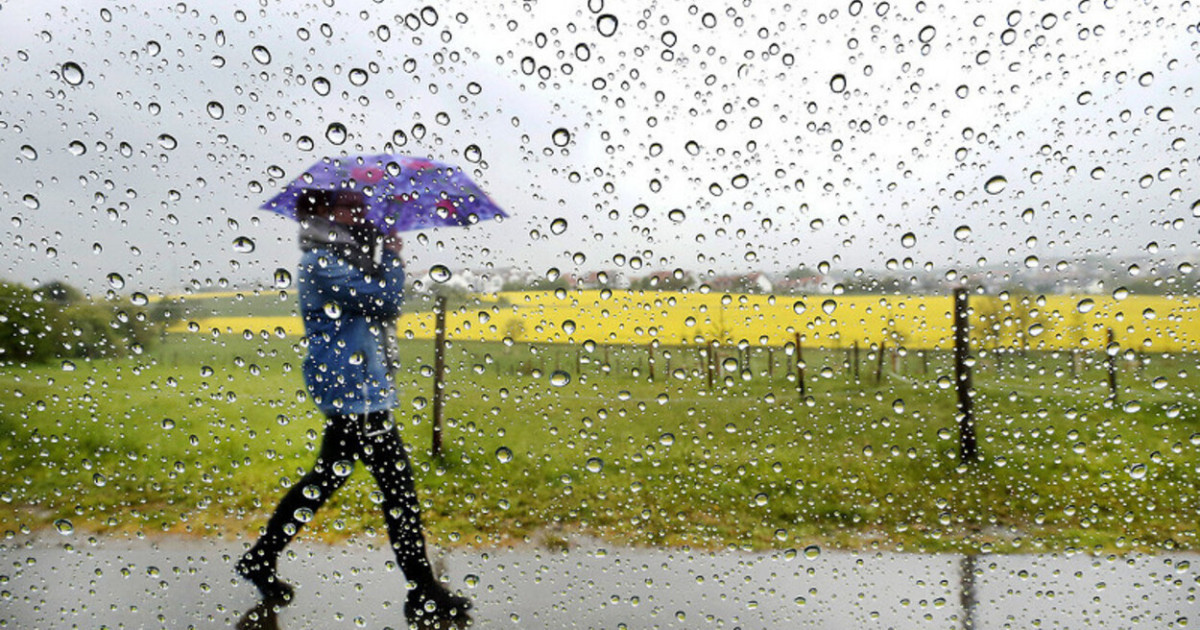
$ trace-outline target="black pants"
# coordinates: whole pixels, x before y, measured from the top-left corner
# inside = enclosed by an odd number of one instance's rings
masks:
[[[346,482],[357,458],[361,459],[378,484],[383,500],[382,504],[388,535],[398,563],[408,581],[414,582],[418,587],[432,585],[435,581],[427,555],[411,467],[397,429],[393,425],[390,410],[363,415],[328,415],[319,455],[313,468],[286,493],[268,522],[264,533],[249,554],[273,565],[282,550],[332,494]]]

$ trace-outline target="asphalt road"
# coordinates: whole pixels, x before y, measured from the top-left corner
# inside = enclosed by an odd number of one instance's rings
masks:
[[[591,540],[564,551],[533,549],[456,550],[438,556],[447,580],[475,600],[477,628],[998,628],[1151,628],[1194,627],[1200,622],[1200,554],[1110,556],[1070,554],[972,557],[864,552],[755,553],[611,548]],[[379,542],[329,546],[299,542],[281,563],[281,574],[298,588],[296,600],[273,616],[256,609],[256,590],[235,575],[233,567],[243,543],[223,540],[92,538],[83,533],[63,537],[52,532],[24,538],[11,538],[0,543],[0,628],[229,628],[238,626],[268,628],[404,628],[402,574],[388,566],[389,554]]]

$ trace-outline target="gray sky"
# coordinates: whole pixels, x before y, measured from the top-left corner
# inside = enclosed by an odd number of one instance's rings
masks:
[[[1184,3],[1099,2],[935,3],[780,2],[690,3],[578,2],[426,5],[325,0],[281,3],[0,3],[0,161],[0,201],[4,213],[0,276],[29,283],[64,278],[87,291],[176,291],[190,284],[268,285],[275,269],[295,266],[294,225],[255,207],[321,155],[393,150],[461,164],[512,214],[508,222],[408,235],[409,268],[509,266],[537,273],[621,269],[636,275],[679,267],[697,272],[783,269],[829,261],[835,271],[883,267],[890,259],[964,269],[985,265],[1049,267],[1085,256],[1106,257],[1118,268],[1134,258],[1191,256],[1197,249],[1196,174],[1200,42],[1195,9]],[[999,175],[1008,183],[993,193],[984,184]],[[556,217],[568,222],[562,232],[549,228]]]

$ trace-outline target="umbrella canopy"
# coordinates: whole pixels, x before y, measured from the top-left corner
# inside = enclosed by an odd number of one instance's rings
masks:
[[[456,166],[418,157],[387,154],[376,154],[324,158],[312,166],[259,208],[295,219],[297,202],[306,190],[359,192],[365,197],[365,219],[386,234],[437,227],[470,225],[484,220],[507,217],[506,213]]]

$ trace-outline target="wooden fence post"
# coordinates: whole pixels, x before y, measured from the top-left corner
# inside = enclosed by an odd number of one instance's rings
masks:
[[[796,358],[797,387],[800,396],[804,397],[806,393],[805,364],[803,357],[803,351],[800,333],[795,333],[794,338]]]
[[[715,379],[717,370],[716,345],[716,341],[709,341],[707,347],[708,351],[707,356],[706,370],[707,374],[707,386],[710,391],[714,388]]]
[[[881,384],[884,361],[884,356],[887,349],[885,340],[879,343],[878,350],[877,364],[875,378],[875,383],[877,386]]]
[[[445,347],[446,317],[446,300],[445,296],[438,296],[435,305],[435,316],[434,380],[433,387],[432,416],[432,453],[434,457],[441,457],[442,443],[442,420],[445,383]]]
[[[860,378],[860,368],[859,345],[857,341],[854,341],[852,345],[852,371],[855,382],[859,382]]]
[[[1106,361],[1107,365],[1107,375],[1111,398],[1114,405],[1117,401],[1118,392],[1117,377],[1117,356],[1119,353],[1119,348],[1116,344],[1113,330],[1110,326],[1107,330],[1107,346],[1105,350],[1107,357]]]
[[[652,383],[655,379],[655,359],[653,342],[647,346],[647,364],[648,378]]]
[[[974,463],[978,456],[978,451],[973,414],[973,407],[971,370],[969,365],[970,351],[969,345],[968,294],[966,289],[954,289],[954,359],[960,434],[959,438],[960,454],[960,462],[964,464]]]

